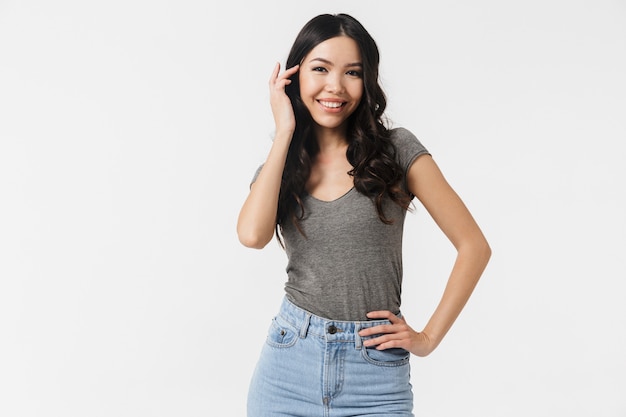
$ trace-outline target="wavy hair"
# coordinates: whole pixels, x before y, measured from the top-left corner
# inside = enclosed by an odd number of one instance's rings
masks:
[[[382,207],[386,197],[407,210],[412,198],[401,188],[402,171],[395,159],[395,150],[389,138],[389,131],[382,120],[386,105],[386,97],[378,81],[379,51],[375,41],[361,24],[351,16],[346,14],[322,14],[311,19],[300,31],[296,38],[288,56],[285,69],[301,63],[308,53],[319,44],[331,38],[339,36],[348,36],[356,42],[360,51],[362,62],[362,77],[364,89],[360,104],[348,120],[347,131],[348,148],[346,156],[353,168],[347,173],[353,177],[355,189],[359,192],[370,197],[374,203],[379,219],[386,224],[392,224],[394,220],[386,217]],[[296,125],[283,173],[278,205],[276,232],[277,237],[282,246],[280,232],[287,221],[291,221],[300,232],[304,234],[299,222],[306,216],[302,198],[306,193],[305,186],[311,171],[311,164],[319,150],[312,128],[313,121],[300,96],[299,76],[297,72],[291,78],[291,83],[286,88],[286,92],[290,99],[295,113]]]

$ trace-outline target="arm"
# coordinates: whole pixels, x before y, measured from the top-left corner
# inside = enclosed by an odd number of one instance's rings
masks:
[[[419,356],[426,356],[436,348],[449,330],[467,302],[486,266],[491,254],[489,245],[469,211],[456,193],[447,182],[433,159],[428,155],[422,155],[412,164],[408,174],[408,185],[411,192],[418,198],[435,221],[457,250],[457,256],[442,297],[436,309],[422,332],[416,332],[401,319],[387,311],[376,311],[368,314],[368,318],[385,318],[391,320],[391,325],[379,326],[364,331],[360,334],[364,336],[379,333],[386,333],[382,336],[365,342],[366,346],[377,345],[378,350],[394,347],[401,347]]]
[[[298,71],[298,66],[292,67],[279,76],[280,67],[277,63],[270,79],[270,101],[276,125],[276,134],[272,146],[265,163],[250,191],[242,207],[238,218],[237,227],[238,238],[244,246],[261,249],[272,239],[276,224],[276,218],[281,181],[288,150],[295,127],[295,119],[292,106],[289,98],[285,92],[285,86],[290,83],[289,77]]]

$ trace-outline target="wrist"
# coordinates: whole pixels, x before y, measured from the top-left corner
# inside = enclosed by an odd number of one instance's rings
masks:
[[[282,129],[280,130],[276,130],[274,137],[274,142],[290,142],[293,136],[294,131],[289,129]]]
[[[440,336],[435,332],[430,329],[426,328],[421,332],[423,334],[425,339],[426,339],[431,351],[435,349],[440,343],[442,341],[443,337]]]

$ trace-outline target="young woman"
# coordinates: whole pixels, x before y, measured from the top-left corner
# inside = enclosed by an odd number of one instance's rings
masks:
[[[274,142],[264,164],[257,171],[238,218],[237,232],[243,246],[261,249],[276,236],[288,255],[286,293],[278,315],[274,317],[248,393],[248,416],[412,416],[412,395],[409,371],[409,355],[427,356],[438,346],[465,305],[490,257],[490,247],[464,204],[444,178],[430,154],[411,132],[402,128],[388,129],[382,120],[387,101],[378,81],[379,54],[375,41],[357,20],[347,14],[316,16],[305,25],[295,39],[283,73],[277,63],[270,79],[270,100],[276,127]],[[402,272],[402,236],[405,213],[416,196],[459,252],[439,304],[422,332],[412,329],[400,315]]]

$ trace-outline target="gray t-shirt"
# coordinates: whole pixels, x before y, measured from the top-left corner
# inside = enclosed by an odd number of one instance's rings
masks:
[[[308,195],[304,195],[303,202],[306,214],[300,224],[307,237],[302,235],[291,222],[286,222],[282,232],[288,259],[286,270],[288,278],[285,286],[286,296],[294,304],[316,315],[332,320],[367,320],[366,313],[375,310],[389,310],[396,314],[400,311],[402,276],[402,248],[403,228],[406,211],[389,199],[384,202],[384,212],[387,218],[394,218],[392,225],[384,224],[379,218],[373,201],[353,188],[344,195],[330,202],[322,201]],[[414,160],[419,156],[428,152],[411,132],[403,128],[391,130],[391,139],[396,148],[396,158],[405,176]],[[406,180],[401,183],[406,191]]]

